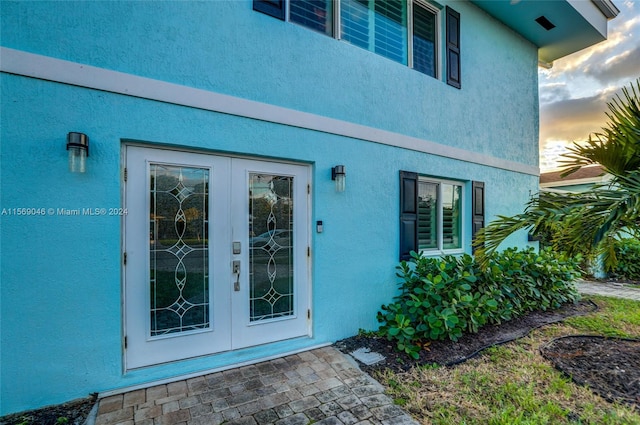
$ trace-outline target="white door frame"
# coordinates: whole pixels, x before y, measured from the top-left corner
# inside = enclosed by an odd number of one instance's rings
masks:
[[[310,166],[239,159],[234,159],[232,173],[233,187],[248,188],[250,174],[255,173],[294,177],[293,197],[294,201],[294,236],[293,245],[295,249],[294,262],[295,296],[294,315],[285,317],[250,323],[249,286],[248,272],[242,276],[240,293],[232,293],[233,314],[232,318],[233,330],[232,344],[234,349],[258,345],[278,340],[283,340],[310,333],[310,258],[307,254],[310,246],[310,210],[308,189]],[[247,211],[247,217],[234,216],[238,219],[233,228],[233,239],[246,241],[249,237],[248,226],[243,221],[248,220],[247,197],[232,196],[232,211]],[[234,259],[240,260],[246,270],[249,263],[249,246],[239,255],[233,255]]]
[[[126,370],[195,357],[297,337],[311,335],[311,322],[308,314],[311,304],[311,286],[310,259],[307,255],[310,244],[311,211],[308,191],[311,175],[311,166],[256,160],[126,145],[125,156],[128,177],[125,186],[125,207],[128,212],[123,225],[126,262],[123,278],[125,349]],[[158,337],[150,337],[149,256],[149,168],[151,163],[173,165],[209,170],[209,299],[212,317],[209,328]],[[294,176],[294,212],[299,211],[295,222],[295,239],[294,272],[296,294],[295,317],[249,323],[248,285],[249,243],[248,222],[241,222],[248,217],[248,200],[247,180],[250,172],[281,174]],[[231,272],[233,259],[241,261],[240,291],[234,291],[234,280],[238,277]],[[233,254],[232,241],[241,241],[241,254]]]

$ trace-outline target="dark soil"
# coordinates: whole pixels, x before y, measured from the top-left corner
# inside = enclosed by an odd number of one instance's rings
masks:
[[[555,367],[572,378],[577,383],[588,386],[595,392],[609,401],[622,401],[640,406],[640,340],[616,339],[597,336],[567,336],[553,340],[540,349],[542,355],[553,363]]]
[[[415,360],[404,354],[396,351],[394,343],[384,338],[368,335],[361,335],[338,341],[334,346],[345,353],[350,353],[360,348],[366,348],[385,357],[384,361],[371,365],[359,364],[362,369],[370,374],[387,368],[401,374],[415,366],[433,364],[444,366],[453,366],[474,357],[484,349],[494,345],[505,343],[527,335],[531,330],[544,325],[558,322],[568,317],[587,314],[598,309],[597,305],[590,301],[582,301],[576,304],[567,304],[557,310],[537,311],[516,319],[498,325],[482,327],[477,334],[466,334],[456,342],[450,341],[432,341],[420,354],[419,359]],[[579,384],[589,386],[593,391],[609,401],[620,401],[640,405],[640,340],[611,339],[598,336],[559,337],[540,349],[543,356],[552,362],[554,366],[571,377]]]
[[[421,350],[419,359],[415,360],[406,355],[395,350],[395,344],[383,337],[360,335],[339,341],[334,345],[343,352],[350,353],[363,347],[383,355],[387,360],[370,366],[361,364],[361,368],[369,373],[383,369],[390,369],[396,372],[406,371],[417,365],[436,364],[443,366],[450,366],[463,362],[477,354],[484,349],[494,345],[508,342],[527,335],[531,330],[544,325],[560,321],[567,317],[586,314],[597,310],[597,305],[590,301],[582,301],[575,304],[567,304],[556,310],[536,311],[529,314],[498,325],[490,325],[483,327],[475,334],[465,334],[456,342],[448,340],[438,341],[432,341],[425,350]]]
[[[96,402],[97,395],[95,394],[86,398],[77,400],[62,404],[31,411],[23,412],[6,416],[0,418],[0,425],[83,425]]]

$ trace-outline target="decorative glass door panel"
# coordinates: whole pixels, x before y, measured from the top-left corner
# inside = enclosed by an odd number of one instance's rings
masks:
[[[129,210],[124,223],[126,260],[124,277],[125,297],[125,360],[129,369],[199,356],[296,337],[309,335],[309,321],[307,317],[309,286],[309,265],[306,253],[309,242],[309,212],[307,189],[310,167],[129,146],[126,151],[128,179],[125,189],[125,207]]]
[[[150,337],[180,332],[186,332],[210,328],[209,312],[208,221],[209,170],[207,169],[156,164],[150,164],[150,286]]]
[[[258,235],[250,237],[250,284],[250,321],[254,322],[294,315],[293,237],[293,177],[251,173],[249,179],[249,227],[251,235]]]
[[[232,211],[246,211],[245,215],[235,215],[233,240],[246,240],[248,249],[232,257],[247,265],[248,273],[241,275],[239,291],[233,295],[232,342],[233,348],[240,348],[309,334],[309,321],[307,317],[309,302],[309,264],[307,253],[309,242],[309,212],[307,187],[309,179],[309,167],[305,166],[238,159],[233,159],[232,175],[234,186],[239,190],[243,189],[244,197],[232,197]]]

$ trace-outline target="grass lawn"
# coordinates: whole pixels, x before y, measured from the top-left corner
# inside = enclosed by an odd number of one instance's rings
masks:
[[[636,301],[593,296],[593,300],[600,306],[599,310],[586,316],[570,318],[558,324],[545,326],[534,331],[528,336],[510,343],[485,350],[481,355],[455,367],[424,367],[400,374],[387,371],[375,377],[386,385],[389,393],[396,403],[407,410],[423,424],[603,424],[640,424],[640,410],[628,405],[612,404],[591,392],[589,388],[577,385],[552,366],[539,352],[539,347],[554,338],[567,335],[588,334],[640,338],[640,302]]]

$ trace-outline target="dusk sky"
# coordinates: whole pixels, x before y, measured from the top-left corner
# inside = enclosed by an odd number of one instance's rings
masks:
[[[551,69],[539,68],[540,126],[540,167],[542,172],[557,168],[556,157],[574,142],[587,140],[591,133],[600,132],[608,120],[604,112],[608,110],[606,105],[620,89],[640,77],[640,1],[624,0],[612,0],[621,13],[609,23],[608,39],[592,47],[555,61]]]

